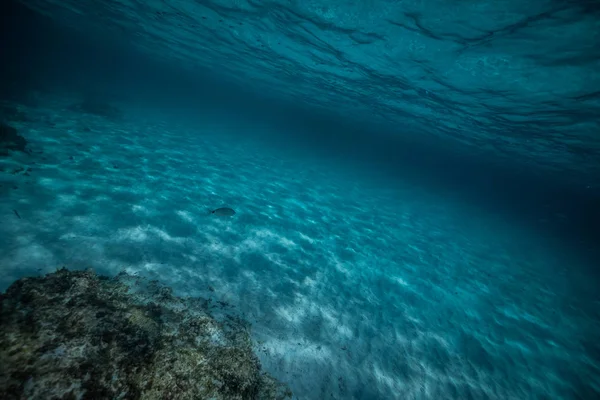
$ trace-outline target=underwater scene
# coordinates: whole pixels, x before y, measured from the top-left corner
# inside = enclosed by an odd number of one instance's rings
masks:
[[[600,4],[595,0],[466,2],[446,1],[205,0],[4,0],[0,12],[0,399],[476,399],[600,399]]]

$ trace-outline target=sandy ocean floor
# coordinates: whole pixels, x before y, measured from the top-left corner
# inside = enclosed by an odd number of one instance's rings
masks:
[[[600,390],[599,348],[597,341],[599,305],[589,303],[592,290],[576,272],[577,257],[503,218],[398,182],[389,187],[353,180],[313,158],[289,156],[250,138],[242,139],[211,124],[173,124],[132,111],[119,121],[69,110],[68,101],[56,100],[45,107],[25,110],[31,121],[10,123],[30,142],[31,155],[18,153],[0,158],[0,233],[1,291],[19,277],[43,274],[62,266],[76,269],[93,268],[100,273],[114,275],[122,270],[162,281],[180,295],[201,295],[225,302],[252,322],[256,349],[266,370],[289,384],[297,399],[468,399],[587,398]],[[208,211],[224,206],[237,210],[232,218],[217,218]]]

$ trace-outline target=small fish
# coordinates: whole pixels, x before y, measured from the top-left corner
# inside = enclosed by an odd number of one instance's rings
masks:
[[[218,216],[222,216],[227,217],[232,216],[235,214],[236,214],[234,210],[230,208],[219,208],[214,210],[213,211],[212,209],[211,214],[214,214]]]
[[[18,210],[13,209],[13,211],[18,218],[21,219],[21,218],[18,212],[16,211]]]

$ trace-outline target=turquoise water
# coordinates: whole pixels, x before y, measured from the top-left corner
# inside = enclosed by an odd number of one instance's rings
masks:
[[[441,2],[299,2],[77,1],[34,0],[0,4],[0,120],[15,128],[28,143],[27,152],[0,150],[0,291],[22,277],[43,275],[63,266],[113,276],[122,271],[160,281],[179,295],[213,298],[252,323],[253,346],[265,370],[290,386],[295,399],[600,399],[600,279],[598,274],[600,210],[599,69],[597,7],[589,2],[502,2],[474,4]],[[209,212],[220,207],[231,207],[237,214],[223,218]]]
[[[47,273],[62,265],[77,269],[91,267],[110,276],[123,270],[155,279],[173,287],[177,294],[209,296],[227,302],[253,323],[254,340],[265,369],[290,385],[297,398],[516,398],[590,398],[599,388],[596,334],[599,330],[593,285],[575,268],[581,261],[576,253],[505,218],[399,179],[385,185],[341,168],[334,168],[329,160],[292,152],[211,124],[169,124],[135,111],[126,121],[110,122],[103,118],[65,111],[67,102],[49,102],[49,107],[26,110],[35,121],[20,125],[34,153],[1,160],[5,170],[0,203],[4,214],[0,232],[3,289],[19,277]],[[214,218],[208,210],[222,206],[233,207],[237,213],[233,218]],[[8,173],[21,165],[31,166],[30,176]],[[16,218],[11,209],[17,209],[21,219]]]

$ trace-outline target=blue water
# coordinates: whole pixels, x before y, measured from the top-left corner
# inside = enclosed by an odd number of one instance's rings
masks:
[[[164,77],[177,68],[97,40],[98,36],[82,39],[60,24],[66,9],[57,2],[35,2],[56,20],[52,22],[11,3],[4,16],[15,25],[5,29],[3,41],[11,58],[4,67],[3,96],[29,118],[10,122],[29,142],[30,152],[0,157],[0,243],[0,290],[22,277],[49,273],[62,266],[114,275],[122,270],[162,281],[180,295],[203,296],[225,301],[252,323],[254,346],[265,369],[289,385],[297,399],[593,399],[600,396],[600,292],[598,288],[596,239],[598,215],[596,137],[588,140],[586,129],[578,136],[538,140],[534,153],[520,136],[497,153],[515,147],[511,154],[495,154],[492,128],[471,143],[429,138],[426,128],[437,124],[424,114],[423,138],[414,139],[400,129],[396,136],[378,120],[371,125],[335,118],[306,106],[277,100],[203,75],[193,82],[189,71]],[[71,106],[90,93],[101,93],[124,114],[120,119],[84,113]],[[589,149],[582,158],[560,147],[559,154],[545,151],[554,141]],[[144,32],[174,43],[183,38],[173,31]],[[208,212],[219,207],[234,207],[236,216],[217,218]],[[231,8],[213,5],[211,11],[233,19]],[[294,16],[290,9],[272,4],[271,12]],[[126,67],[107,70],[118,58]],[[34,25],[45,35],[26,35]],[[588,115],[581,125],[599,123]],[[201,36],[199,48],[212,48]],[[114,17],[122,30],[126,19]],[[28,176],[16,169],[32,168]],[[96,11],[110,10],[108,2]],[[326,48],[327,36],[318,39]]]

